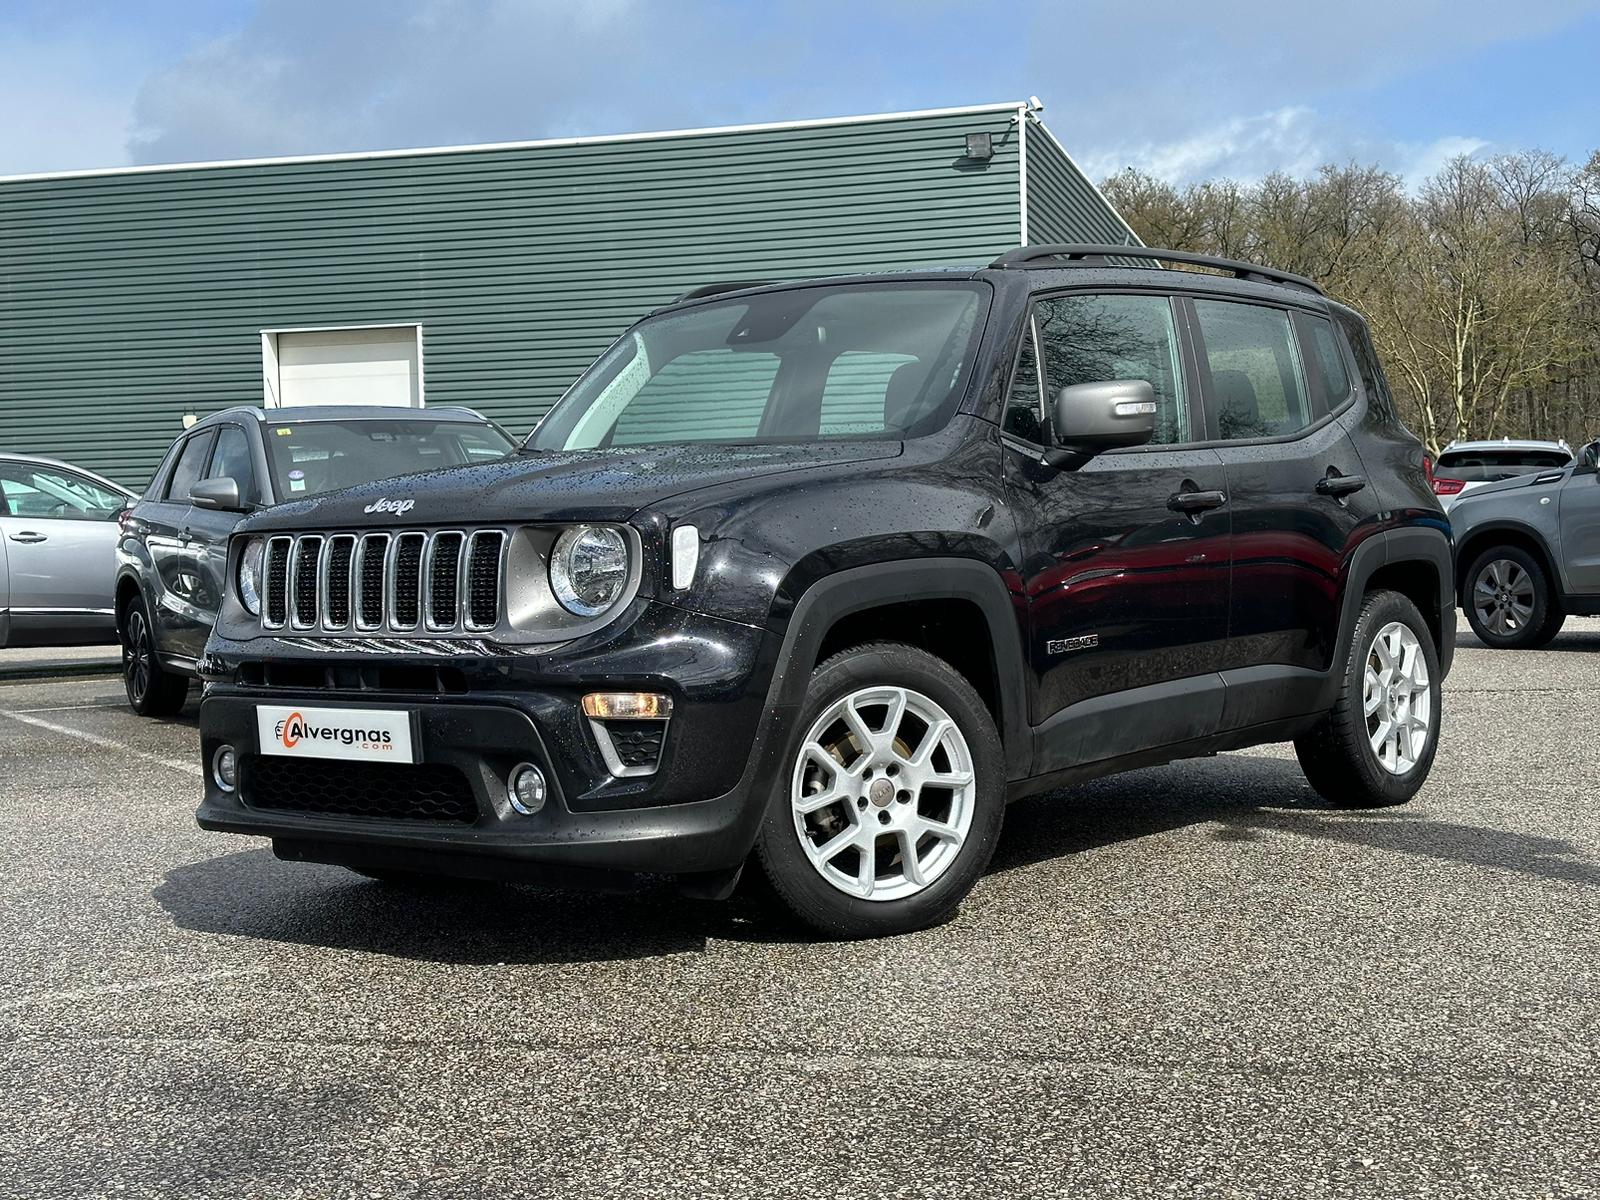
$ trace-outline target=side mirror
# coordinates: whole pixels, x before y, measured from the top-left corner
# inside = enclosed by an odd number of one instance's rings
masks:
[[[220,477],[199,481],[192,486],[189,497],[194,507],[222,511],[245,512],[250,507],[242,501],[237,481],[230,477]]]
[[[1154,436],[1157,407],[1153,386],[1145,380],[1111,380],[1070,385],[1062,388],[1056,398],[1054,408],[1054,438],[1059,448],[1090,457],[1108,449],[1144,445]]]

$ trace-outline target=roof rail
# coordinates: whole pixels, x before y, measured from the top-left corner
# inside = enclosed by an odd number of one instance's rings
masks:
[[[1202,254],[1140,246],[1101,244],[1044,244],[1020,247],[1004,253],[990,264],[991,268],[1000,269],[1051,265],[1048,260],[1066,260],[1066,265],[1087,265],[1090,261],[1101,262],[1111,258],[1137,258],[1202,266],[1229,273],[1240,279],[1299,287],[1323,296],[1324,290],[1311,279],[1265,266]]]
[[[704,284],[677,297],[672,303],[679,303],[731,292],[766,286],[779,281],[769,280],[745,280],[741,281],[726,281]]]

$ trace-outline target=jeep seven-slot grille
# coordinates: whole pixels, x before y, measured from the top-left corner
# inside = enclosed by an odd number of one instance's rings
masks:
[[[498,622],[499,596],[499,566],[504,537],[500,531],[475,532],[469,542],[467,582],[467,611],[469,624],[479,628],[491,627]]]
[[[371,633],[484,632],[496,629],[502,618],[502,569],[507,537],[502,530],[463,530],[281,535],[269,539],[265,563],[263,627],[274,630]]]
[[[275,538],[269,543],[265,576],[266,595],[265,620],[269,626],[280,627],[287,622],[287,590],[288,568],[293,539],[285,538]]]
[[[427,536],[419,533],[408,533],[397,536],[392,575],[392,605],[389,616],[391,625],[405,629],[413,629],[418,625],[421,603],[421,564]]]
[[[354,535],[336,535],[330,538],[327,558],[325,623],[332,628],[346,628],[351,622],[351,574],[355,540]]]
[[[459,617],[459,589],[458,584],[464,535],[457,532],[442,532],[434,537],[428,557],[427,621],[430,629],[453,626]]]

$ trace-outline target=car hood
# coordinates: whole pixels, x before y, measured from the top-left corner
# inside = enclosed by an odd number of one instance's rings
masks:
[[[250,517],[241,531],[296,528],[351,528],[547,520],[623,520],[642,509],[700,489],[795,471],[825,469],[896,457],[903,450],[900,441],[732,446],[679,445],[590,451],[528,452],[492,463],[417,473],[283,503]]]
[[[1547,468],[1542,470],[1528,473],[1497,481],[1480,482],[1458,494],[1457,506],[1486,499],[1490,497],[1531,487],[1537,483],[1541,488],[1565,480],[1570,468]]]

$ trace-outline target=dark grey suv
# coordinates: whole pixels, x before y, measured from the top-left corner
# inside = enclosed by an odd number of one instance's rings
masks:
[[[228,538],[245,515],[261,508],[391,476],[500,460],[515,447],[508,433],[468,408],[399,409],[374,406],[259,409],[234,407],[201,420],[173,444],[140,501],[122,514],[117,550],[115,608],[129,705],[141,715],[162,715],[179,710],[216,617],[223,593]]]
[[[1463,495],[1449,511],[1455,539],[1459,601],[1476,636],[1491,648],[1526,649],[1545,645],[1556,636],[1568,615],[1600,615],[1600,442],[1590,442],[1568,465],[1487,484]]]

